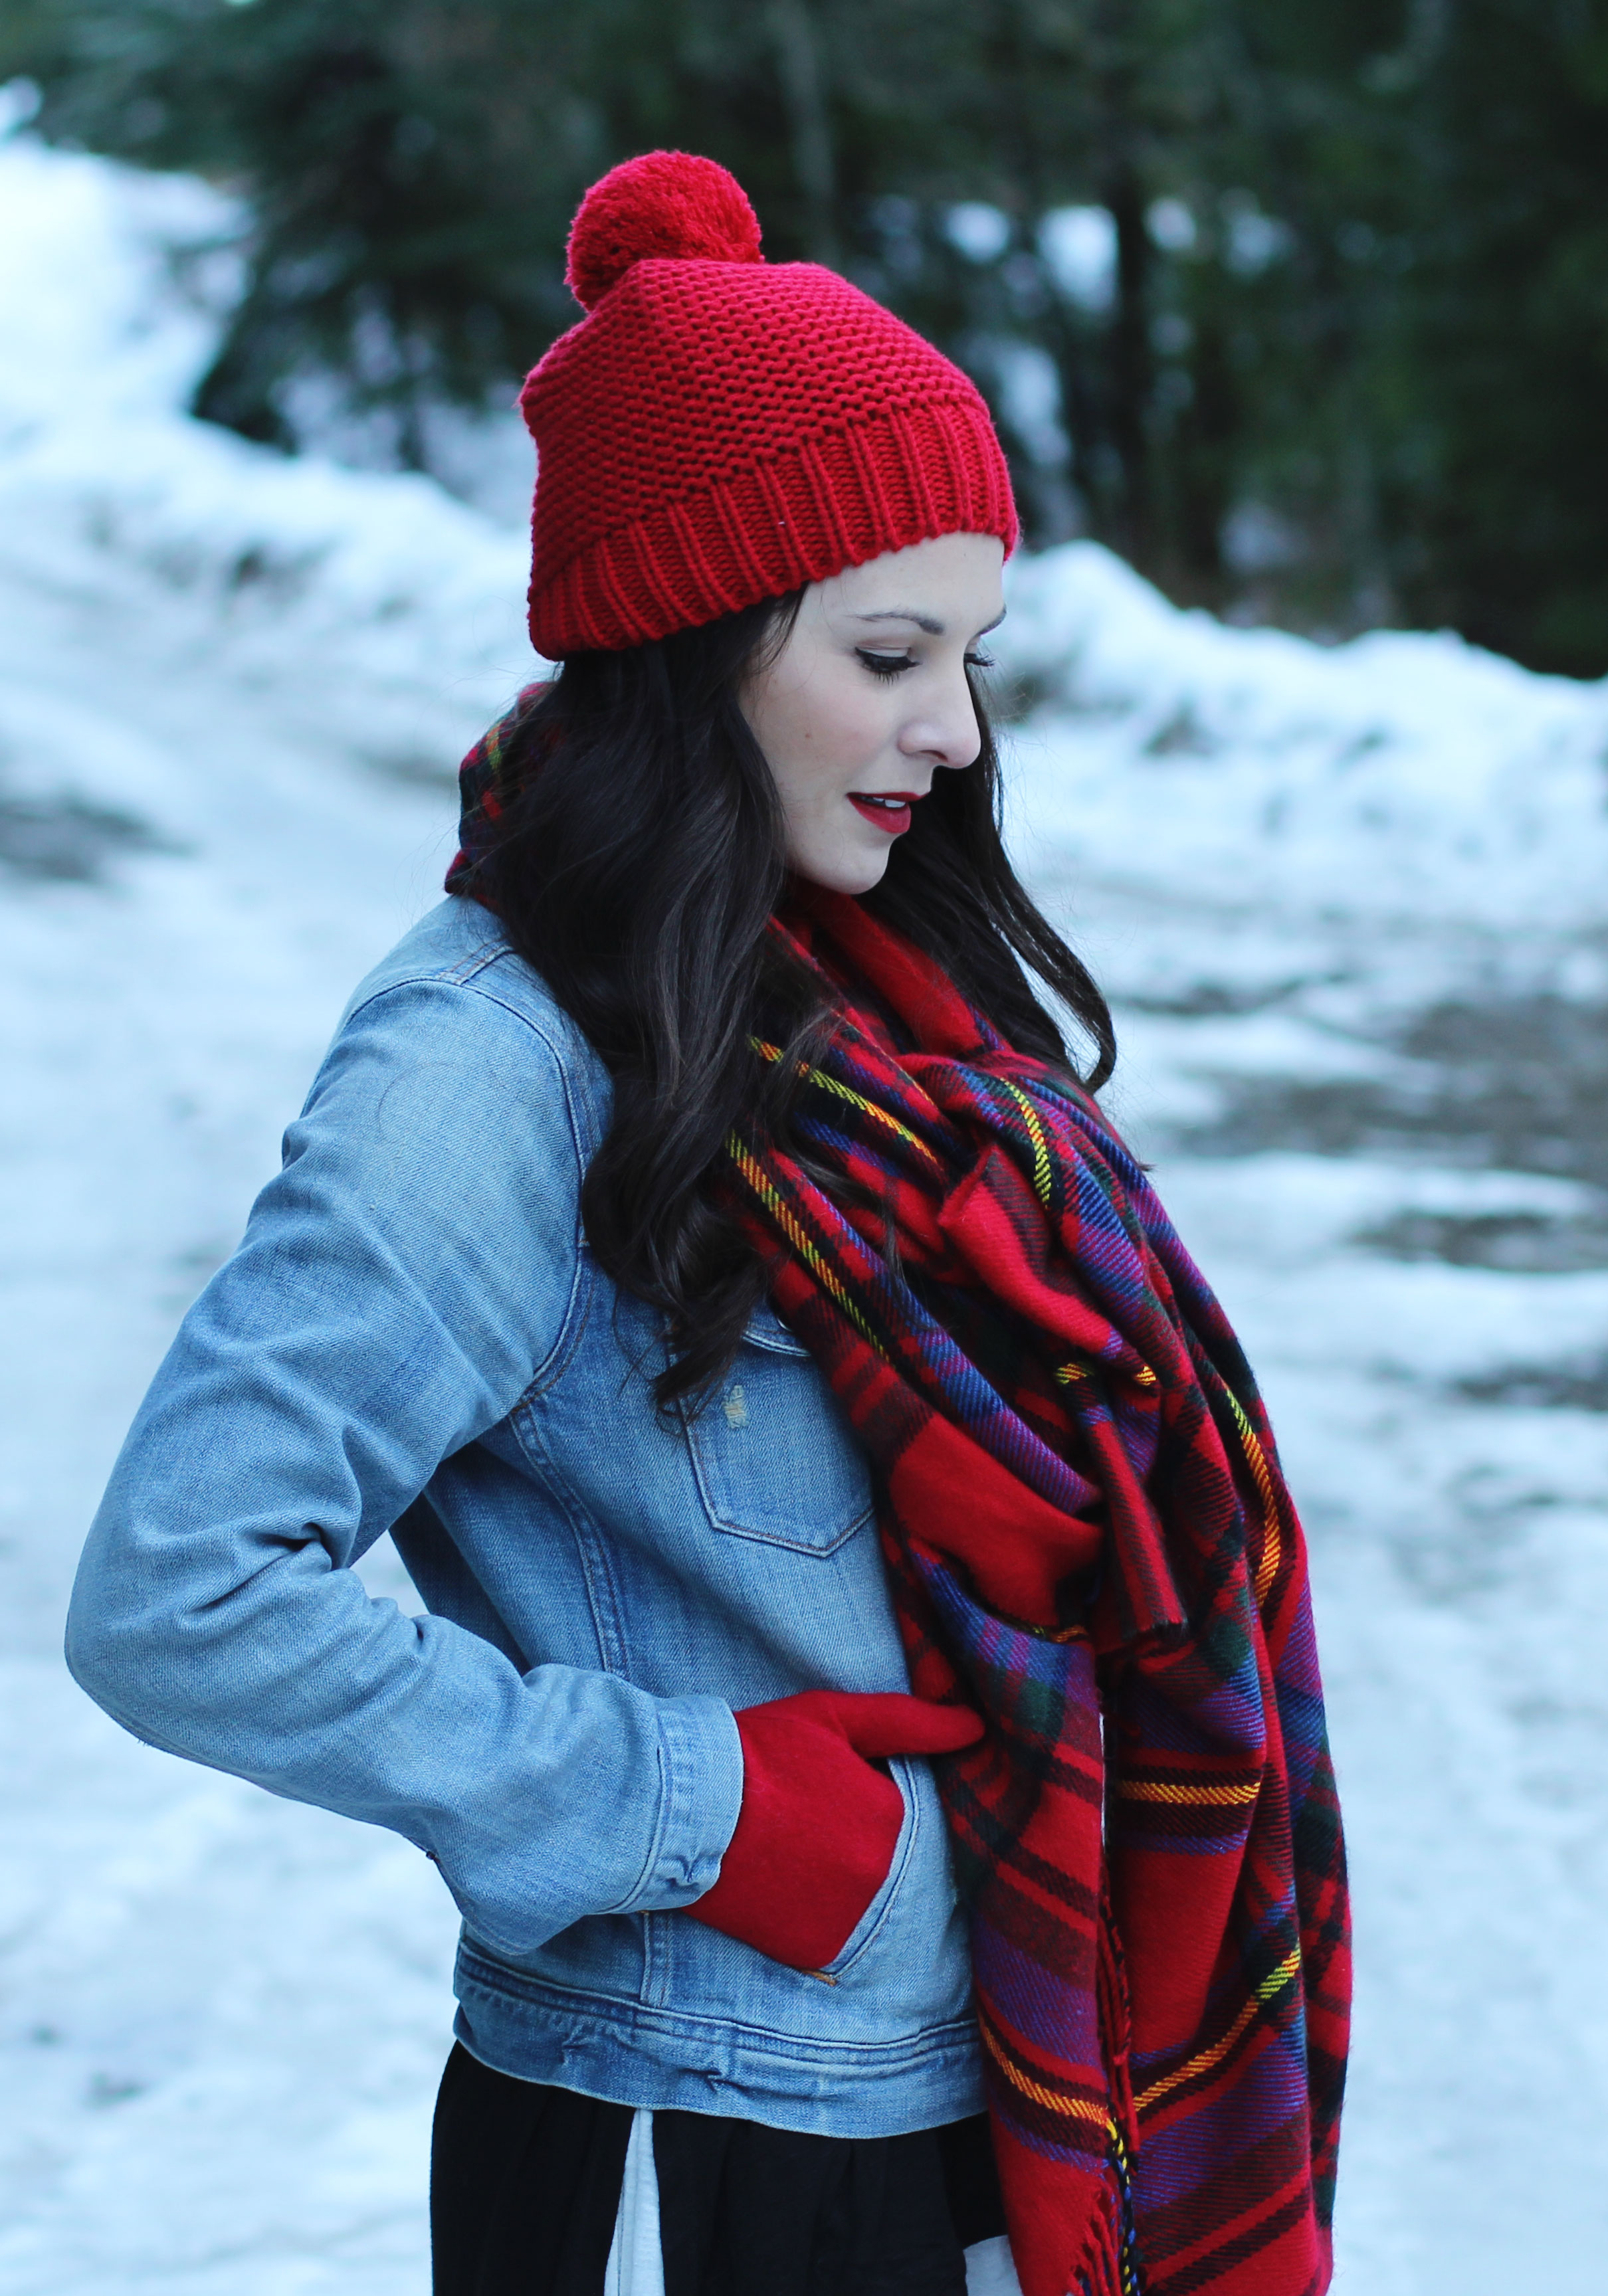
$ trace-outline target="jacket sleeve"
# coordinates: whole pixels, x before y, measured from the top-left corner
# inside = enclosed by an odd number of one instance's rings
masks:
[[[69,1618],[67,1659],[78,1683],[121,1724],[147,1742],[295,1798],[395,1829],[436,1857],[474,1935],[501,1951],[528,1950],[583,1915],[685,1906],[713,1883],[742,1801],[742,1749],[729,1709],[713,1697],[653,1698],[611,1674],[551,1664],[524,1673],[496,1646],[452,1622],[371,1600],[349,1565],[412,1505],[439,1463],[505,1417],[562,1339],[578,1271],[580,1152],[561,1062],[537,1025],[488,988],[439,978],[382,989],[344,1024],[236,1252],[187,1316],[128,1436],[85,1548]]]

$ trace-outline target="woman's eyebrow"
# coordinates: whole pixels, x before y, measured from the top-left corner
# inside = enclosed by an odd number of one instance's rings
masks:
[[[891,608],[852,616],[853,620],[862,622],[897,619],[911,622],[927,635],[943,636],[945,626],[941,621],[912,609]],[[1005,618],[1005,609],[1002,612],[976,634],[980,636],[985,636],[1000,626]]]
[[[941,636],[945,627],[942,622],[913,609],[902,608],[890,608],[871,612],[854,615],[851,619],[863,622],[896,619],[912,622],[925,634]]]

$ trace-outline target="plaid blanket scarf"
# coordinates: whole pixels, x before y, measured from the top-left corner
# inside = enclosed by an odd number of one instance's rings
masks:
[[[733,1141],[733,1199],[771,1269],[773,1302],[816,1358],[874,1465],[882,1543],[917,1693],[972,1703],[989,1725],[980,1745],[938,1765],[971,1931],[980,2037],[1013,2253],[1025,2296],[1316,2296],[1329,2284],[1329,2235],[1350,1994],[1349,1923],[1340,1820],[1325,1727],[1302,1538],[1252,1377],[1222,1310],[1181,1246],[1144,1175],[1071,1078],[1012,1051],[934,966],[850,899],[818,894],[775,929],[822,975],[841,1018],[819,1066],[801,1080],[798,1144],[833,1193],[788,1155]],[[502,724],[464,760],[464,843],[447,883],[472,890],[475,851],[496,816]]]
[[[939,1765],[970,1929],[997,2150],[1023,2295],[1314,2296],[1325,2287],[1349,1999],[1349,1931],[1340,1821],[1325,1730],[1301,1534],[1252,1378],[1221,1309],[1182,1248],[1144,1174],[1072,1080],[1010,1050],[934,966],[850,899],[816,894],[781,931],[826,977],[841,1016],[823,1062],[803,1082],[798,1146],[845,1186],[828,1193],[790,1156],[732,1144],[748,1231],[773,1263],[772,1300],[823,1368],[877,1471],[881,1527],[917,1693],[972,1703],[990,1726],[982,1745]]]

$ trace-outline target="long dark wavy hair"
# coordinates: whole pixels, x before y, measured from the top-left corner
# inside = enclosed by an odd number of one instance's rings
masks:
[[[733,1129],[785,1142],[796,1063],[832,1025],[813,976],[789,964],[766,927],[787,885],[782,811],[773,776],[739,706],[742,684],[786,643],[801,592],[633,650],[572,655],[505,736],[499,777],[503,808],[477,851],[473,887],[596,1050],[613,1078],[613,1121],[586,1176],[581,1203],[587,1239],[598,1262],[622,1287],[665,1312],[674,1350],[657,1382],[660,1403],[704,1393],[732,1357],[767,1278],[721,1199],[725,1142]],[[982,749],[970,769],[939,771],[865,906],[929,953],[1017,1049],[1075,1068],[1059,1028],[1028,985],[1032,974],[1069,1010],[1093,1050],[1082,1080],[1095,1089],[1111,1074],[1116,1051],[1109,1008],[1091,976],[1020,884],[1001,840],[1000,762],[976,679],[972,682]],[[763,1062],[750,1049],[762,1019],[789,1056]]]

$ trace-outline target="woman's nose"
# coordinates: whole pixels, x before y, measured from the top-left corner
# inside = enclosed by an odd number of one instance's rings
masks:
[[[959,769],[975,763],[981,749],[981,734],[970,687],[963,673],[941,696],[928,696],[929,707],[909,723],[898,743],[903,754],[930,758],[935,765]]]

